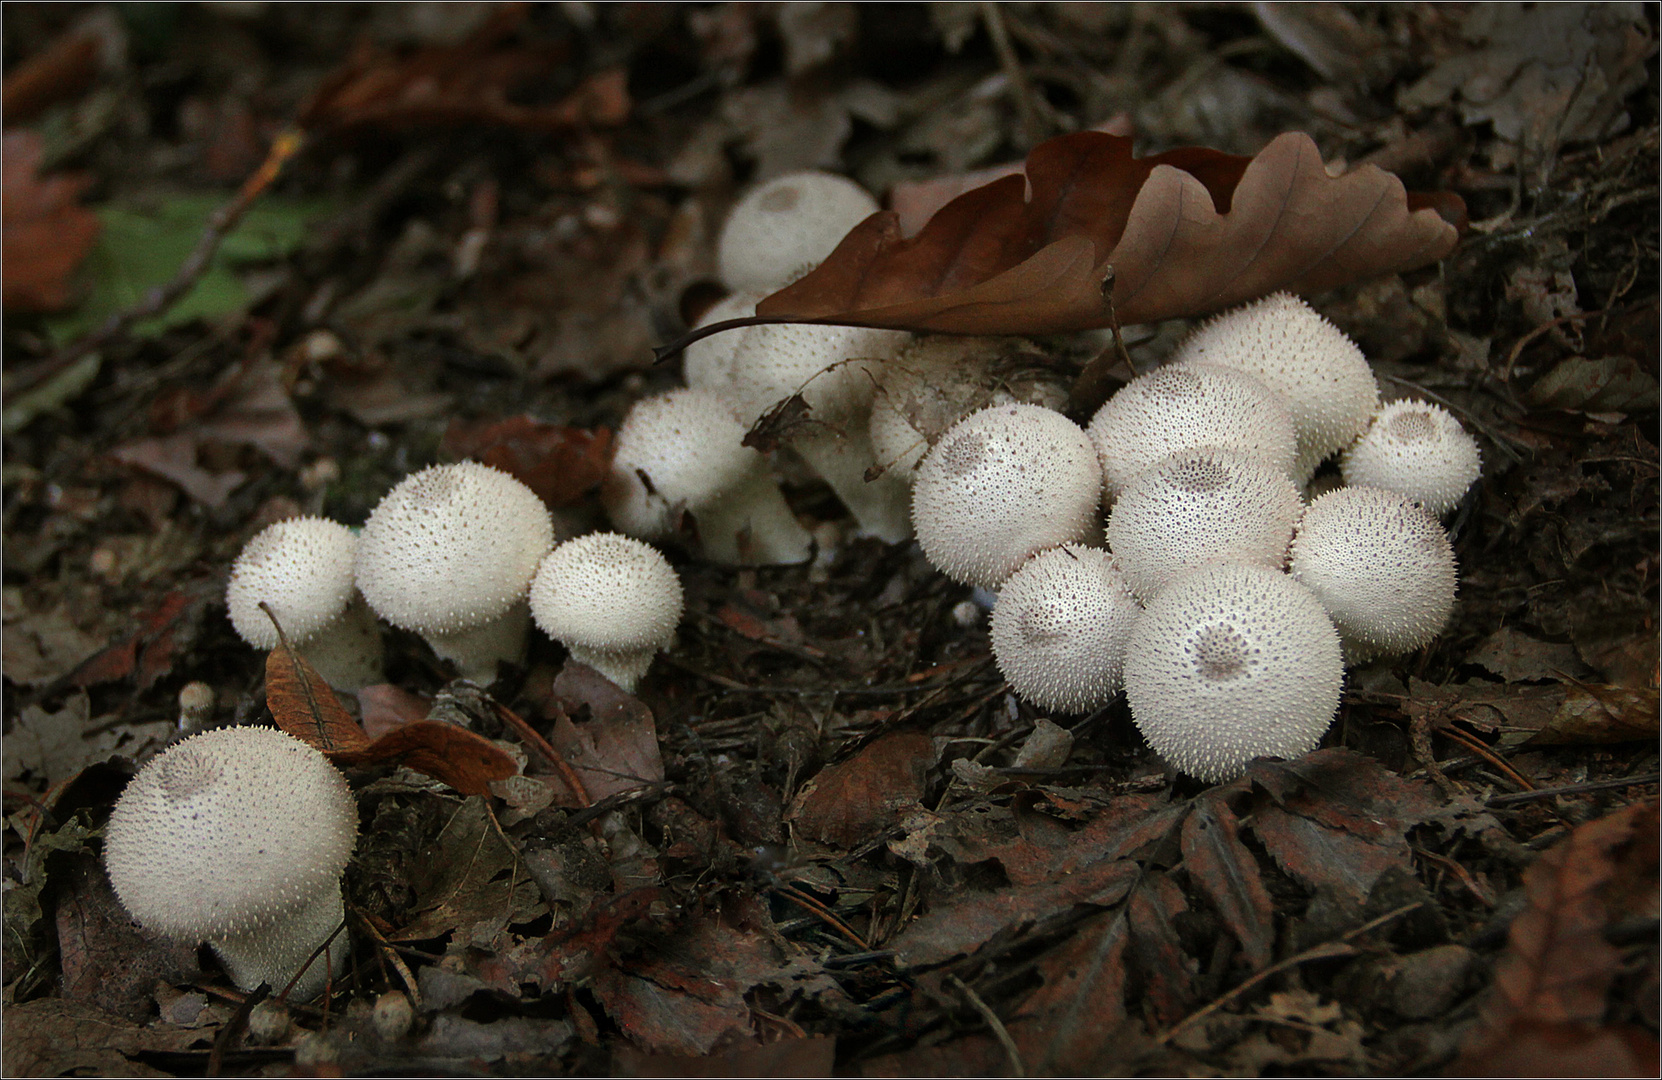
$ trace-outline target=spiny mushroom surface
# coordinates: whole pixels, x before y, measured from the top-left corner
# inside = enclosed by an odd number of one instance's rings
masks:
[[[612,466],[602,486],[602,500],[615,527],[628,535],[651,540],[671,533],[678,509],[692,512],[705,554],[714,561],[730,564],[783,564],[805,562],[812,554],[812,538],[797,522],[759,452],[741,444],[746,431],[720,399],[707,391],[682,388],[636,402],[618,431]]]
[[[1285,399],[1250,374],[1212,364],[1188,363],[1178,366],[1169,365],[1141,375],[1124,386],[1097,411],[1087,430],[1100,458],[1108,498],[1117,498],[1136,475],[1174,452],[1205,446],[1233,449],[1256,459],[1294,479],[1297,443]]]
[[[553,545],[552,519],[540,499],[527,486],[503,471],[472,461],[431,467],[410,475],[394,487],[373,510],[361,533],[355,566],[358,585],[371,607],[391,624],[422,634],[438,655],[454,660],[467,678],[486,683],[494,679],[498,662],[516,659],[522,651],[528,618],[523,603],[538,563]]]
[[[345,917],[339,880],[356,843],[357,809],[344,777],[317,750],[274,728],[239,727],[211,730],[177,743],[149,761],[126,787],[112,814],[105,839],[105,862],[113,886],[125,909],[145,928],[183,942],[210,941],[236,985],[249,992],[265,981],[279,992]],[[292,993],[301,1001],[321,991],[331,971],[340,972],[349,949],[344,930],[308,969]]]
[[[658,651],[670,645],[683,611],[683,592],[678,576],[660,552],[641,541],[615,533],[592,533],[559,545],[541,562],[531,589],[531,611],[540,629],[566,646],[574,659],[595,669],[625,690],[633,692]]]
[[[1338,634],[1315,595],[1285,574],[1259,566],[1218,563],[1179,580],[1152,602],[1131,631],[1124,668],[1125,689],[1134,720],[1152,748],[1175,768],[1211,784],[1233,779],[1257,756],[1295,758],[1315,748],[1336,714],[1344,675]]]
[[[1427,644],[1442,630],[1452,612],[1458,582],[1455,559],[1447,534],[1429,511],[1408,496],[1378,488],[1346,487],[1327,493],[1310,504],[1300,521],[1291,548],[1290,573],[1317,596],[1342,634],[1361,646],[1352,650],[1354,656],[1402,654]]]
[[[1296,482],[1304,483],[1323,460],[1343,449],[1365,430],[1380,401],[1377,384],[1364,354],[1343,332],[1292,293],[1279,292],[1213,318],[1180,342],[1171,358],[1170,363],[1202,362],[1221,365],[1249,373],[1285,398],[1295,427],[1298,454]]]
[[[880,208],[870,194],[846,177],[817,171],[803,171],[778,176],[751,189],[735,205],[724,224],[717,246],[717,262],[721,280],[732,290],[776,291],[825,259],[851,229]]]
[[[1111,511],[1106,532],[1108,543],[1137,598],[1148,602],[1172,581],[1210,562],[1242,562],[1282,570],[1295,523],[1304,509],[1297,490],[1284,474],[1238,452],[1209,447],[1176,453],[1138,475],[1123,492]]]
[[[730,365],[738,346],[754,327],[726,331],[699,339],[686,346],[682,353],[683,380],[688,387],[708,389],[730,386]],[[728,295],[710,307],[697,322],[695,329],[719,322],[754,316],[756,303],[766,295],[762,292],[744,291]]]
[[[1346,484],[1381,488],[1399,492],[1423,503],[1430,512],[1440,515],[1454,509],[1481,473],[1481,456],[1475,441],[1448,411],[1434,404],[1405,398],[1383,406],[1366,432],[1343,457],[1340,468]]]
[[[1004,583],[991,618],[990,635],[995,662],[1017,696],[1041,708],[1073,713],[1091,710],[1107,703],[1119,689],[1129,630],[1142,613],[1109,553],[1072,543],[1035,554]]]
[[[912,517],[918,540],[930,563],[959,583],[995,590],[1035,552],[1065,543],[1085,541],[1097,526],[1101,475],[1092,446],[1078,426],[1061,414],[1038,406],[1017,403],[989,407],[967,416],[947,431],[920,464],[912,491]]]
[[[271,650],[280,643],[275,625],[258,604],[266,603],[293,647],[333,686],[353,692],[382,679],[383,649],[379,627],[355,586],[353,570],[358,539],[345,525],[319,517],[299,517],[271,524],[253,537],[233,562],[225,595],[232,626],[244,641],[258,650]]]

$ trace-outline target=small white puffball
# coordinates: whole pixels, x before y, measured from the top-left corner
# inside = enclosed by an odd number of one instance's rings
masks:
[[[746,427],[780,401],[799,391],[812,410],[810,418],[821,424],[841,426],[866,417],[872,400],[876,378],[884,363],[895,355],[910,339],[905,332],[852,327],[805,324],[768,324],[750,328],[738,344],[727,368],[727,383],[704,386],[728,400]]]
[[[730,211],[716,246],[719,277],[730,289],[774,292],[826,258],[853,227],[880,209],[876,201],[859,185],[844,177],[817,171],[803,171],[778,176],[749,190]]]
[[[1341,460],[1341,471],[1347,485],[1381,488],[1399,492],[1423,503],[1432,513],[1440,515],[1454,508],[1481,474],[1481,456],[1475,441],[1448,411],[1436,405],[1406,398],[1383,406],[1368,429]]]
[[[240,988],[251,991],[263,980],[279,991],[344,918],[339,879],[356,843],[357,809],[344,777],[317,750],[275,728],[237,727],[206,731],[176,744],[149,761],[127,786],[111,815],[105,842],[105,861],[112,884],[125,909],[147,929],[180,941],[210,941]],[[339,971],[348,950],[344,932],[298,983],[293,995],[303,1000],[322,990],[331,970]]]
[[[959,583],[996,589],[1035,552],[1065,543],[1086,541],[1097,525],[1101,477],[1096,455],[1082,430],[1062,414],[1037,406],[1018,403],[988,407],[964,418],[946,432],[920,464],[912,490],[912,519],[919,543],[931,564]]]
[[[379,502],[364,526],[355,563],[358,587],[375,612],[395,625],[422,634],[439,653],[455,660],[469,678],[489,683],[499,661],[515,658],[501,651],[505,646],[517,653],[515,633],[492,626],[498,619],[514,619],[522,644],[524,617],[519,610],[539,561],[553,545],[552,518],[533,490],[504,471],[470,461],[430,467],[403,479]],[[475,635],[486,645],[473,649]]]
[[[1249,563],[1283,570],[1295,523],[1304,509],[1296,488],[1284,474],[1238,452],[1209,447],[1180,452],[1143,471],[1126,487],[1111,511],[1105,535],[1134,594],[1146,603],[1176,579],[1211,562]]]
[[[731,384],[730,365],[739,344],[754,327],[726,331],[702,338],[686,346],[682,354],[683,380],[687,386],[695,389],[716,390]],[[695,325],[699,328],[719,322],[754,316],[756,303],[766,294],[752,291],[744,291],[730,294],[710,307]]]
[[[791,512],[759,451],[741,444],[747,430],[715,394],[697,389],[678,389],[635,403],[617,434],[612,465],[602,485],[602,501],[615,527],[627,535],[654,539],[671,533],[679,509],[692,512],[706,556],[721,563],[770,565],[804,562],[812,555],[812,540]]]
[[[1038,707],[1072,713],[1085,712],[1108,703],[1119,689],[1129,630],[1142,613],[1112,557],[1102,550],[1070,543],[1035,555],[1005,582],[992,615],[990,637],[996,664],[1017,695]]]
[[[1176,769],[1212,784],[1237,777],[1252,759],[1263,756],[1294,758],[1315,748],[1337,713],[1344,673],[1339,635],[1315,595],[1287,575],[1258,566],[1217,563],[1176,582],[1151,603],[1131,631],[1124,668],[1125,689],[1134,720],[1151,747]]]
[[[670,645],[683,610],[683,592],[678,576],[660,552],[641,541],[615,533],[593,533],[560,544],[542,561],[531,587],[531,611],[539,628],[565,645],[575,659],[596,669],[626,691],[633,691],[658,651]]]
[[[1291,548],[1290,573],[1317,596],[1342,634],[1362,647],[1356,654],[1395,655],[1429,644],[1443,628],[1452,612],[1457,586],[1456,561],[1446,532],[1429,511],[1406,495],[1378,488],[1346,486],[1314,500],[1301,518]]]
[[[1344,333],[1292,293],[1280,292],[1220,315],[1198,328],[1176,346],[1171,363],[1202,362],[1230,367],[1251,374],[1286,398],[1297,436],[1299,483],[1306,481],[1321,461],[1343,449],[1365,430],[1379,403],[1378,386],[1364,354]]]
[[[1116,498],[1137,474],[1175,452],[1210,445],[1242,452],[1296,480],[1296,438],[1285,399],[1253,376],[1234,369],[1211,364],[1189,363],[1178,366],[1165,366],[1139,376],[1124,386],[1097,411],[1087,429],[1099,456],[1108,498]]]

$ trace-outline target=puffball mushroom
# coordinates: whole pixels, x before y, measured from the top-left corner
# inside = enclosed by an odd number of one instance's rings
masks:
[[[1147,602],[1172,581],[1208,563],[1221,561],[1249,563],[1282,570],[1295,525],[1304,508],[1297,489],[1284,474],[1239,452],[1209,447],[1176,453],[1137,475],[1112,508],[1106,531],[1107,541],[1137,598]]]
[[[778,176],[751,189],[735,205],[724,224],[717,246],[719,277],[731,289],[773,292],[825,259],[851,229],[880,208],[870,194],[848,178],[817,171],[801,171]]]
[[[1378,386],[1364,354],[1345,334],[1296,295],[1280,292],[1224,313],[1202,325],[1177,345],[1170,363],[1201,362],[1221,365],[1251,374],[1286,399],[1297,437],[1297,483],[1305,483],[1323,460],[1345,448],[1363,432],[1380,404]]]
[[[657,653],[671,643],[683,610],[683,592],[678,576],[661,553],[642,541],[615,533],[593,533],[565,542],[548,554],[539,567],[531,588],[531,611],[540,629],[566,646],[573,658],[592,667],[626,691],[633,692]]]
[[[1353,656],[1401,654],[1428,644],[1443,629],[1452,611],[1458,582],[1454,556],[1447,534],[1426,508],[1401,493],[1367,487],[1345,487],[1330,492],[1311,503],[1301,518],[1291,548],[1290,573],[1317,596],[1342,634],[1357,644]]]
[[[263,981],[279,992],[345,919],[339,879],[356,843],[357,809],[344,777],[317,750],[282,732],[261,726],[210,730],[177,743],[149,761],[126,787],[112,813],[105,838],[105,860],[110,880],[123,906],[144,928],[183,942],[209,941],[238,987],[251,992]],[[296,983],[291,995],[298,1000],[313,998],[345,963],[350,945],[343,930]]]
[[[679,389],[636,402],[618,431],[611,469],[602,486],[602,500],[614,525],[625,534],[644,539],[662,537],[672,531],[677,508],[692,512],[706,556],[720,563],[773,565],[805,562],[812,556],[812,538],[796,520],[759,452],[742,444],[746,430],[716,395],[699,389]]]
[[[299,517],[272,524],[251,538],[233,563],[225,595],[231,623],[241,639],[255,648],[268,651],[279,645],[278,631],[259,603],[266,602],[293,648],[307,659],[331,686],[352,692],[382,680],[383,648],[378,624],[354,584],[354,563],[358,539],[347,526],[319,517]]]
[[[992,613],[990,636],[995,662],[1017,696],[1041,708],[1073,713],[1088,711],[1108,703],[1119,690],[1127,639],[1141,612],[1114,560],[1106,551],[1068,543],[1033,556],[1005,582]]]
[[[372,609],[393,624],[421,635],[440,657],[453,660],[465,678],[487,684],[495,678],[498,663],[522,656],[529,616],[524,601],[537,564],[553,545],[552,517],[533,491],[506,472],[472,461],[426,468],[401,480],[375,507],[361,533],[355,567],[358,585]]]
[[[1296,442],[1292,420],[1283,397],[1246,372],[1213,364],[1187,363],[1176,366],[1168,365],[1134,378],[1098,409],[1086,430],[1099,455],[1108,498],[1117,498],[1136,475],[1174,452],[1205,446],[1223,447],[1252,457],[1296,480]]]
[[[1368,430],[1344,456],[1340,469],[1347,485],[1368,486],[1399,492],[1423,503],[1432,513],[1442,515],[1455,507],[1481,473],[1481,456],[1475,441],[1448,411],[1434,404],[1404,398],[1381,407]]]
[[[961,584],[997,590],[1033,553],[1058,545],[1084,541],[1097,526],[1101,476],[1094,450],[1082,430],[1060,413],[1034,405],[1016,403],[989,407],[967,416],[945,432],[919,466],[912,490],[912,518],[919,543],[931,564]]]
[[[1130,633],[1124,668],[1125,691],[1135,722],[1154,751],[1178,770],[1212,784],[1232,779],[1260,755],[1293,758],[1314,749],[1337,713],[1344,671],[1338,634],[1315,594],[1284,574],[1258,565],[1216,564],[1178,580],[1149,605]]]
[[[711,335],[688,344],[682,352],[683,380],[689,387],[700,388],[723,387],[729,384],[732,358],[740,342],[754,328],[748,327]],[[744,291],[731,294],[711,306],[698,321],[695,329],[719,322],[754,316],[756,303],[767,294],[754,291]]]

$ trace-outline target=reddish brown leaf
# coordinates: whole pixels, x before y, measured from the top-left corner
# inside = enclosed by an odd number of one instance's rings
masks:
[[[63,34],[44,49],[6,71],[3,88],[3,101],[0,106],[8,125],[22,125],[55,102],[72,98],[86,88],[97,75],[100,65],[101,42],[97,33],[84,29]]]
[[[439,780],[465,795],[490,795],[490,781],[505,779],[518,773],[518,765],[512,756],[481,735],[451,723],[421,720],[403,726],[387,733],[361,749],[333,751],[329,756],[342,765],[358,765],[396,762]]]
[[[1127,1018],[1125,999],[1127,927],[1124,917],[1102,917],[1051,951],[1036,964],[1044,983],[1014,1012],[1009,1025],[1026,1067],[1040,1075],[1066,1076],[1110,1075],[1116,1045],[1121,1042],[1119,1028]]]
[[[1186,1016],[1194,1004],[1195,996],[1193,983],[1197,970],[1197,962],[1183,951],[1173,921],[1189,908],[1182,891],[1166,874],[1151,874],[1133,890],[1127,908],[1130,931],[1130,954],[1141,977],[1143,997],[1155,1023],[1162,1027],[1169,1026]]]
[[[757,1077],[761,1076],[832,1077],[836,1038],[805,1036],[698,1057],[648,1054],[627,1047],[619,1048],[613,1056],[613,1075],[623,1077]]]
[[[360,705],[362,726],[367,736],[373,740],[406,725],[426,718],[431,708],[431,700],[391,684],[381,683],[362,688],[356,694]]]
[[[71,302],[70,278],[94,242],[101,227],[98,218],[75,201],[92,180],[87,175],[60,175],[44,178],[37,175],[44,151],[42,139],[36,132],[6,132],[3,141],[3,180],[0,184],[0,237],[4,266],[3,303],[6,312],[41,312],[61,310]]]
[[[1432,197],[1410,199],[1396,177],[1368,165],[1331,179],[1314,143],[1303,133],[1283,133],[1252,159],[1201,148],[1184,148],[1141,159],[1131,157],[1131,139],[1095,132],[1079,132],[1040,143],[1027,158],[1026,177],[1010,176],[965,193],[938,212],[915,238],[904,238],[894,212],[876,213],[853,229],[819,268],[758,304],[758,317],[808,319],[877,327],[977,334],[1042,334],[1138,323],[1215,311],[1280,289],[1313,295],[1362,278],[1423,265],[1452,251],[1458,230],[1428,206]],[[1435,199],[1463,215],[1457,196]],[[1103,294],[1112,281],[1113,317]]]
[[[336,697],[334,692],[306,659],[294,651],[285,638],[268,655],[266,666],[266,694],[268,708],[280,729],[328,755],[362,751],[370,745],[369,738]]]
[[[937,756],[932,737],[918,732],[898,732],[878,738],[846,761],[828,767],[807,783],[798,795],[788,815],[798,832],[812,839],[846,848],[854,848],[894,822],[902,809],[915,805],[924,791],[926,774]]]
[[[540,778],[556,791],[556,805],[581,806],[610,796],[646,787],[664,779],[664,769],[653,714],[646,705],[585,665],[568,663],[554,682],[555,720],[548,741],[574,770],[588,797],[586,801],[570,789],[559,775]],[[568,715],[587,709],[592,719],[580,725],[572,723]]]
[[[584,429],[551,424],[522,415],[495,422],[469,424],[455,420],[444,435],[443,451],[458,458],[470,458],[506,471],[527,485],[550,507],[573,505],[598,486],[609,470],[612,452],[612,431],[606,428]]]
[[[1269,964],[1274,937],[1273,909],[1254,856],[1239,839],[1237,819],[1226,803],[1220,798],[1202,798],[1195,803],[1181,833],[1181,853],[1191,882],[1205,895],[1226,925],[1236,937],[1252,969],[1259,969]]]
[[[218,582],[203,582],[167,594],[154,611],[142,618],[139,628],[130,636],[105,648],[76,667],[67,677],[71,685],[84,687],[134,676],[140,688],[147,688],[171,669],[180,632],[190,626],[201,613],[210,598],[219,591]]]

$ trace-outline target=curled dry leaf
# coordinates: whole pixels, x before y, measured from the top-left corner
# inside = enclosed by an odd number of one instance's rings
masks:
[[[1008,176],[965,193],[940,209],[916,237],[905,238],[894,212],[876,213],[854,228],[819,268],[758,304],[757,317],[965,334],[1043,334],[1133,324],[1215,311],[1281,289],[1313,295],[1365,277],[1422,266],[1451,252],[1459,231],[1440,211],[1463,223],[1464,207],[1456,195],[1408,196],[1398,178],[1371,165],[1331,178],[1313,141],[1304,133],[1283,133],[1252,159],[1203,148],[1183,148],[1140,159],[1131,156],[1132,139],[1096,132],[1079,132],[1045,141],[1028,156],[1025,176]]]

